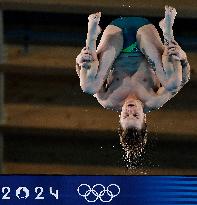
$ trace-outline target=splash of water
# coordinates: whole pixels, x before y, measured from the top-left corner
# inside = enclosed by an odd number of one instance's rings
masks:
[[[148,142],[145,142],[144,145],[142,141],[138,146],[137,146],[132,149],[126,149],[123,147],[122,146],[123,152],[123,159],[125,166],[127,169],[127,170],[126,174],[145,175],[149,173],[150,173],[151,169],[155,167],[159,167],[159,165],[154,163],[152,160],[152,156],[154,155],[154,147],[156,146],[157,140],[156,138],[149,137]]]

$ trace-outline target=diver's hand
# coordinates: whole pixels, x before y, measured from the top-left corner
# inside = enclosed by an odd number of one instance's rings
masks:
[[[96,51],[95,52],[89,49],[89,47],[84,47],[79,54],[76,59],[76,71],[80,79],[80,85],[83,91],[85,92],[93,95],[94,94],[100,89],[100,80],[97,79],[97,73],[99,65],[99,60],[98,62]]]
[[[163,55],[167,57],[168,57],[168,61],[171,62],[174,60],[177,61],[182,61],[187,59],[187,58],[186,54],[175,40],[172,40],[168,45],[164,45],[164,51]]]
[[[168,91],[173,94],[179,91],[181,87],[183,76],[183,70],[181,61],[186,58],[186,54],[185,53],[178,44],[175,40],[171,40],[168,45],[165,45],[164,50],[164,52],[162,56],[162,62],[165,70],[166,76],[165,84],[164,82],[163,85],[167,91]]]
[[[88,47],[84,47],[81,51],[81,53],[77,56],[76,61],[76,62],[79,66],[83,68],[88,69],[90,68],[92,63],[96,61],[98,61],[96,52],[91,51]]]
[[[172,40],[168,46],[168,54],[170,57],[171,55],[174,60],[183,61],[187,59],[187,58],[186,54],[175,40]]]

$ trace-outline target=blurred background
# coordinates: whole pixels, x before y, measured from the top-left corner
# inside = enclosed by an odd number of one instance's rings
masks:
[[[157,175],[174,174],[197,174],[197,32],[197,0],[171,0],[166,1],[124,0],[96,0],[92,1],[84,0],[0,0],[0,118],[1,122],[0,131],[0,155],[1,173],[8,174],[106,174],[116,175],[151,174]],[[161,109],[148,114],[147,121],[149,134],[146,152],[137,165],[127,169],[128,164],[124,159],[117,132],[118,122],[118,113],[103,109],[93,97],[81,91],[78,77],[75,71],[75,58],[85,44],[87,29],[87,18],[90,13],[101,11],[102,15],[100,25],[103,30],[113,19],[122,16],[142,16],[147,18],[160,30],[158,24],[165,12],[164,8],[166,4],[176,7],[178,13],[174,25],[174,32],[175,38],[187,53],[192,71],[190,82],[169,102]]]

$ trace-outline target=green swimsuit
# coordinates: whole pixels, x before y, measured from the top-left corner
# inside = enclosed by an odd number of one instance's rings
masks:
[[[123,44],[123,48],[122,52],[125,53],[130,53],[142,55],[142,54],[138,46],[136,39],[137,30],[141,27],[148,24],[151,24],[151,22],[145,18],[139,17],[120,17],[111,22],[111,25],[114,25],[122,29],[124,42]]]

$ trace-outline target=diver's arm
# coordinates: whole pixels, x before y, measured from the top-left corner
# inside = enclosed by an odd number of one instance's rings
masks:
[[[186,54],[175,40],[174,40],[167,46],[165,46],[164,52],[162,56],[162,60],[163,66],[166,72],[166,81],[164,85],[163,86],[169,91],[175,90],[179,90],[189,81],[190,77],[190,67],[189,63],[187,59],[187,55]]]
[[[181,87],[182,87],[189,81],[190,77],[190,67],[189,63],[187,59],[187,56],[185,59],[181,60],[182,72],[182,80]]]
[[[190,66],[187,60],[187,58],[186,54],[181,48],[181,51],[179,46],[178,48],[174,49],[168,49],[168,55],[166,55],[166,65],[164,62],[164,66],[173,66],[173,68],[174,72],[169,75],[170,76],[168,80],[166,81],[165,88],[164,86],[160,87],[156,94],[150,98],[147,102],[147,107],[155,109],[153,108],[159,108],[178,93],[183,86],[189,81],[190,77]],[[170,62],[169,60],[170,57]]]
[[[150,99],[145,103],[146,107],[147,107],[151,110],[152,109],[157,109],[161,107],[168,101],[173,97],[175,96],[177,92],[173,93],[174,92],[170,92],[163,87],[160,87],[156,94],[154,96],[150,97]]]
[[[86,47],[84,47],[79,55],[77,56],[76,61],[76,71],[80,79],[80,85],[83,91],[90,94],[94,94],[98,91],[99,87],[98,82],[97,73],[99,65],[99,62],[97,58],[96,54],[94,54],[94,58],[91,51]]]
[[[99,59],[97,58],[97,54],[92,52],[89,48],[85,47],[82,49],[81,53],[77,56],[76,61],[76,71],[80,79],[80,85],[83,91],[88,93],[90,94],[94,94],[98,92],[101,88],[110,71],[110,69],[117,54],[117,53],[116,49],[114,45],[108,45],[106,49],[99,54]]]
[[[159,108],[165,104],[168,101],[176,95],[185,84],[189,81],[190,73],[190,67],[188,62],[187,61],[181,62],[180,62],[183,73],[182,71],[182,79],[181,81],[177,83],[177,82],[174,83],[171,81],[176,80],[180,78],[174,78],[174,75],[168,82],[170,83],[167,90],[164,86],[160,87],[156,94],[151,97],[150,98],[146,103],[146,106],[151,109],[155,109]],[[176,86],[179,85],[179,87]]]
[[[171,91],[176,90],[180,87],[182,80],[182,67],[181,62],[174,44],[172,43],[169,45],[165,45],[164,48],[164,52],[162,56],[162,60],[163,68],[165,72],[165,80],[163,84],[162,85],[166,90]],[[175,53],[176,51],[176,55]]]

